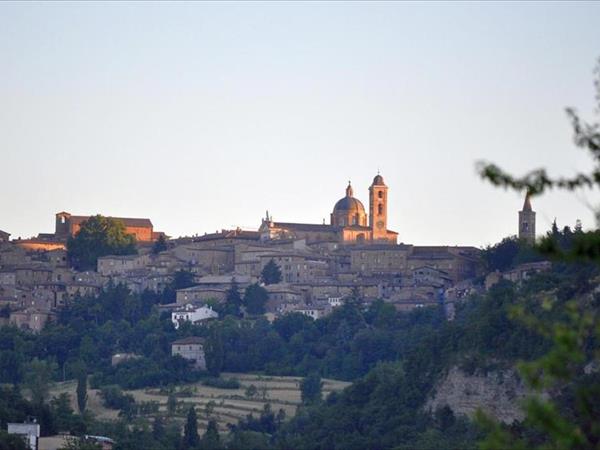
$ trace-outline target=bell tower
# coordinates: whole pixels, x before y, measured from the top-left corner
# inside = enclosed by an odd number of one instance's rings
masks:
[[[55,229],[55,237],[58,239],[67,239],[71,235],[71,231],[70,222],[71,214],[63,211],[56,214]]]
[[[372,184],[369,188],[369,226],[372,231],[372,236],[373,240],[387,239],[387,202],[388,188],[385,184],[382,176],[378,173],[375,177]]]
[[[536,226],[535,219],[536,213],[532,210],[529,192],[525,198],[524,204],[522,209],[519,213],[519,221],[518,238],[524,240],[531,244],[535,244]]]

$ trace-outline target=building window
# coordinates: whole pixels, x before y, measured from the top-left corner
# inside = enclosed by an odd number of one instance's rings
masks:
[[[383,198],[383,191],[379,191],[378,194],[378,198],[381,199]]]
[[[378,207],[378,215],[382,215],[383,213],[383,204],[379,204]]]

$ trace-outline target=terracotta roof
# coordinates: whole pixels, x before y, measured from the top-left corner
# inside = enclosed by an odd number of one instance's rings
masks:
[[[190,337],[183,338],[172,342],[171,345],[187,345],[200,344],[204,344],[205,341],[204,338],[194,336],[190,336]]]
[[[150,219],[144,218],[128,218],[114,217],[108,216],[108,218],[114,219],[123,222],[124,226],[135,227],[148,227],[152,228],[153,227],[152,223]],[[79,224],[89,219],[92,216],[76,216],[74,215],[70,217],[71,224]]]
[[[225,239],[229,239],[233,238],[238,239],[257,240],[261,237],[259,231],[255,231],[237,229],[235,230],[223,230],[220,232],[215,233],[207,234],[193,238],[193,242],[198,242],[212,240]]]
[[[314,224],[296,223],[278,222],[274,222],[272,227],[279,228],[283,228],[293,230],[303,231],[324,232],[336,232],[341,228],[336,226],[323,224]]]

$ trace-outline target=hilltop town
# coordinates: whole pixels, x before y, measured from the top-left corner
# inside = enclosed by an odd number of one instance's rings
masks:
[[[151,219],[117,218],[136,239],[137,255],[106,255],[98,258],[96,270],[75,271],[69,263],[66,246],[68,238],[76,235],[89,216],[78,216],[63,212],[56,213],[55,233],[41,233],[35,238],[10,240],[9,233],[0,231],[0,304],[3,320],[37,333],[69,302],[78,297],[98,295],[107,284],[124,284],[133,294],[148,291],[160,294],[171,284],[175,274],[182,271],[191,274],[190,286],[176,290],[173,302],[162,302],[161,309],[172,313],[174,323],[184,320],[197,322],[218,316],[211,308],[223,302],[233,286],[242,292],[254,283],[260,283],[268,293],[264,314],[271,320],[291,312],[299,312],[315,319],[325,316],[351,296],[367,304],[381,298],[401,312],[432,305],[443,305],[448,318],[452,320],[455,302],[503,277],[517,282],[530,273],[547,269],[549,263],[530,263],[507,272],[486,274],[480,256],[481,250],[472,246],[421,246],[398,242],[398,233],[388,229],[388,187],[381,175],[377,174],[368,190],[369,200],[368,214],[349,182],[344,196],[333,207],[329,224],[290,223],[274,221],[267,211],[257,230],[230,229],[201,236],[166,239],[165,233],[154,231]],[[530,243],[535,239],[535,215],[528,196],[519,215],[518,237]],[[265,282],[263,274],[269,264],[279,272],[277,280]],[[164,245],[157,249],[156,241]]]

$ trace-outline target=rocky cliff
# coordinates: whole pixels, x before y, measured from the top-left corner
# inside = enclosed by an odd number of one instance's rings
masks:
[[[479,409],[505,423],[523,420],[524,415],[520,407],[520,401],[527,395],[527,391],[521,379],[514,370],[499,370],[483,373],[468,374],[454,365],[449,371],[437,384],[430,399],[426,402],[425,409],[434,411],[438,408],[448,405],[456,415],[465,415],[472,416]]]

